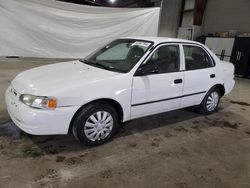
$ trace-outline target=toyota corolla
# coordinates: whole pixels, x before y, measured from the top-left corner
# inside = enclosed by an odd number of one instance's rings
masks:
[[[29,134],[38,135],[51,135],[66,134],[72,131],[77,140],[86,145],[96,145],[101,144],[109,140],[119,128],[121,123],[137,118],[196,105],[202,114],[209,114],[216,112],[221,98],[232,90],[234,86],[234,67],[231,63],[222,61],[204,45],[191,41],[167,38],[140,37],[138,38],[129,38],[117,39],[101,48],[82,60],[53,64],[28,70],[16,76],[7,90],[5,97],[8,111],[11,118],[18,127]]]

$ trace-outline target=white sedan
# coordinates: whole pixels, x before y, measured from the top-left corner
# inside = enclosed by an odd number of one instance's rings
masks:
[[[234,67],[231,63],[221,61],[205,46],[199,43],[185,40],[167,38],[139,37],[118,39],[101,48],[82,60],[54,64],[28,70],[18,75],[11,83],[5,95],[8,112],[14,123],[25,132],[35,135],[44,135],[67,134],[70,130],[80,142],[87,145],[99,145],[110,139],[119,128],[121,123],[132,119],[191,106],[198,106],[199,111],[204,114],[210,114],[216,111],[221,97],[230,92],[234,86]]]

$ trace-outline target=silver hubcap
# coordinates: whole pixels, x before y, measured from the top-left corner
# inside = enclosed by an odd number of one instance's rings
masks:
[[[89,140],[94,141],[105,139],[111,132],[113,128],[113,119],[109,112],[103,111],[98,111],[90,116],[86,122],[84,128],[84,132],[86,136]]]
[[[216,109],[217,106],[219,101],[219,94],[215,91],[213,92],[209,95],[209,96],[207,100],[206,106],[208,111],[210,111],[210,112]]]

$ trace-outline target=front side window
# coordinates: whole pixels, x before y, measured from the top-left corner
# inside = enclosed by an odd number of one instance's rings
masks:
[[[153,44],[153,42],[149,41],[144,41],[132,39],[119,39],[112,42],[96,52],[92,54],[83,60],[81,61],[83,62],[100,68],[118,72],[122,72],[125,73],[131,70],[136,64],[143,56]]]
[[[193,70],[206,68],[213,67],[213,63],[211,59],[205,51],[201,48],[197,46],[185,46],[185,45],[183,46],[185,57],[185,64],[186,70]]]
[[[164,73],[175,72],[180,70],[180,64],[179,45],[163,45],[165,46],[160,46],[152,55],[148,60],[144,66],[151,66],[155,67],[158,71],[158,73]]]

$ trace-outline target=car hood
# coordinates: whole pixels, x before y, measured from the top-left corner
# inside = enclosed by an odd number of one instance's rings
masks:
[[[120,74],[120,73],[113,72],[105,70],[85,64],[79,61],[73,61],[69,62],[59,63],[43,66],[25,71],[21,73],[12,81],[11,85],[18,93],[23,94],[30,94],[44,96],[48,95],[55,92],[55,90],[60,90],[72,87],[91,83],[96,82],[113,77]]]

